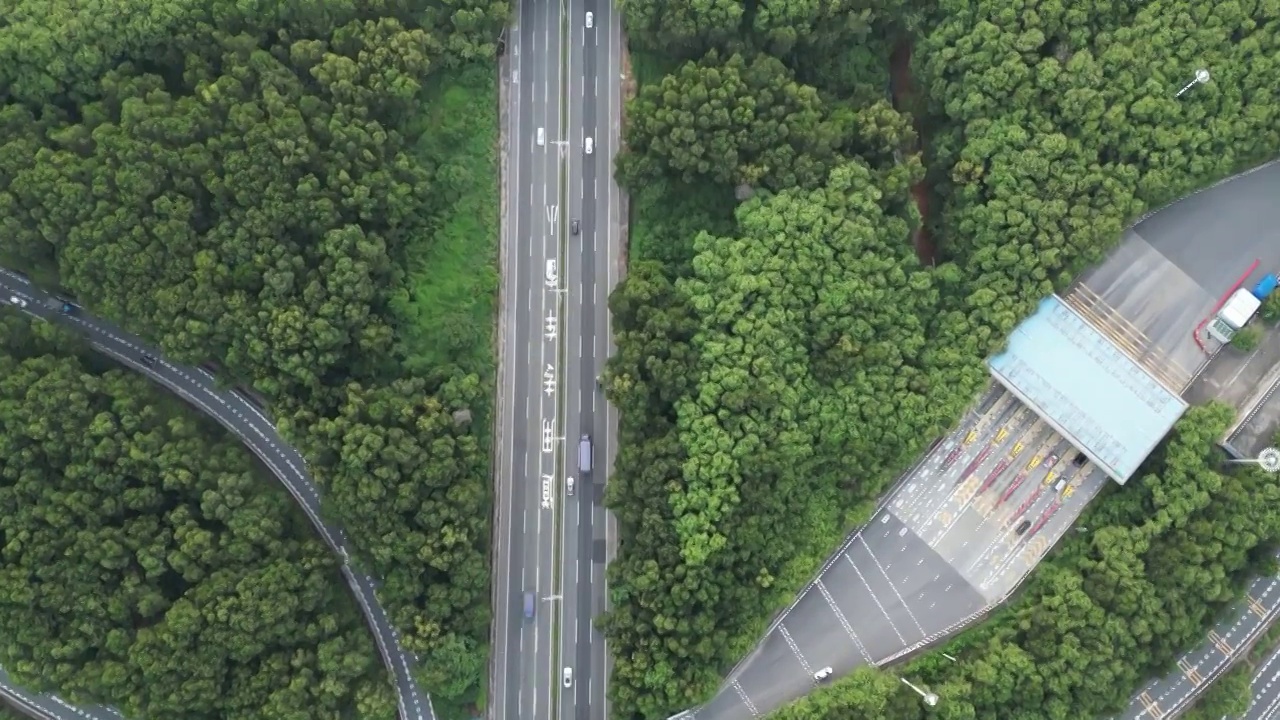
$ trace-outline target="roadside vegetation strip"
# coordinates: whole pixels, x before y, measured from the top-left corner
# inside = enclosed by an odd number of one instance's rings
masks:
[[[18,0],[13,22],[0,27],[0,73],[0,206],[6,219],[4,252],[17,268],[69,291],[100,314],[157,344],[169,359],[192,365],[217,357],[229,384],[247,386],[263,399],[284,437],[303,454],[325,500],[325,513],[346,530],[360,565],[379,581],[379,598],[408,652],[423,660],[418,674],[439,708],[475,706],[484,673],[489,615],[487,557],[493,301],[497,211],[491,61],[509,6],[503,0],[483,0],[461,14],[437,13],[418,0],[369,8],[357,3],[289,10],[223,0],[126,2],[129,12],[83,15],[75,2]],[[453,115],[475,96],[480,115]],[[470,83],[468,69],[482,66],[483,84]],[[106,53],[67,52],[82,47],[107,48]],[[421,138],[439,128],[443,139]]]
[[[688,4],[639,0],[624,8],[640,91],[627,108],[626,153],[617,160],[619,178],[634,200],[630,273],[611,299],[619,350],[610,370],[623,441],[608,501],[618,518],[623,547],[609,574],[615,603],[602,624],[615,660],[610,705],[622,717],[667,716],[705,699],[860,514],[963,408],[986,379],[982,363],[1038,301],[1111,250],[1132,218],[1280,152],[1279,67],[1263,60],[1280,51],[1280,31],[1268,5],[1197,6],[1188,24],[1185,3],[1160,1],[1139,7],[1099,6],[1081,15],[1055,6],[1017,26],[1014,4],[979,5],[949,0],[923,11],[895,7],[869,11],[858,29],[799,11],[700,14]],[[875,173],[845,207],[875,196],[883,216],[913,221],[907,190],[924,175],[922,160],[931,167],[936,268],[870,241],[845,215],[778,200],[790,193],[839,192],[828,185],[833,170],[861,161]],[[884,101],[890,51],[900,41],[909,41],[930,143],[923,160],[909,152],[912,123]],[[1201,63],[1214,79],[1174,98]],[[1219,598],[1188,598],[1186,617],[1197,617]],[[883,321],[912,341],[881,344]],[[1133,60],[1149,58],[1151,73],[1133,75]],[[782,342],[791,327],[803,328],[803,342]],[[841,255],[841,242],[859,242],[859,254]],[[905,173],[882,175],[896,155]],[[906,314],[901,288],[912,289]]]

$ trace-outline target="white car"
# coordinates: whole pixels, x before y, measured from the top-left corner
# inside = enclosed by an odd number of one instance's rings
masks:
[[[566,688],[570,688],[572,685],[572,668],[566,666],[563,670],[563,686]]]
[[[820,681],[827,678],[831,675],[833,671],[832,667],[827,666],[814,673],[814,681]]]
[[[11,296],[8,301],[13,305],[20,308],[25,308],[27,305],[27,301],[19,297],[15,296]]]
[[[568,476],[566,479],[566,491],[568,496],[573,496],[575,488],[575,482],[573,476]]]
[[[593,153],[593,139],[590,137],[585,137],[585,153],[589,155]]]
[[[593,12],[587,12],[585,16],[585,25],[587,29],[593,28]]]

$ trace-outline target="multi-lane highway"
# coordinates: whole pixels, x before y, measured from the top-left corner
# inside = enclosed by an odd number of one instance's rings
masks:
[[[490,717],[502,720],[605,717],[608,658],[604,640],[591,622],[606,604],[604,572],[614,532],[601,500],[616,447],[616,412],[606,404],[598,381],[612,348],[607,298],[618,278],[622,224],[620,194],[611,173],[619,142],[621,55],[621,19],[607,0],[521,0],[507,42],[504,196],[503,269],[494,573],[494,640]],[[589,439],[590,470],[579,467],[585,437]]]
[[[1249,707],[1244,714],[1240,716],[1241,720],[1271,720],[1280,714],[1280,648],[1272,651],[1263,663],[1256,670],[1251,683],[1252,696]]]
[[[109,323],[80,312],[65,314],[59,311],[60,302],[18,274],[0,268],[0,302],[15,296],[27,303],[22,312],[67,326],[84,337],[96,350],[165,387],[225,427],[238,438],[273,472],[299,504],[328,546],[343,558],[342,572],[370,626],[383,661],[394,677],[401,720],[435,720],[429,697],[420,691],[411,671],[418,660],[401,648],[398,638],[375,594],[375,579],[350,565],[352,547],[343,530],[320,518],[320,496],[300,454],[279,436],[272,421],[240,392],[218,388],[214,377],[204,370],[177,365],[164,359],[156,348]],[[159,359],[153,365],[142,362],[144,352]],[[55,707],[62,701],[51,701]]]
[[[1239,659],[1280,616],[1280,577],[1258,577],[1247,588],[1245,598],[1237,603],[1210,631],[1204,643],[1184,654],[1177,662],[1176,670],[1164,677],[1150,681],[1131,699],[1129,707],[1120,717],[1126,720],[1161,720],[1174,717],[1184,711]],[[1250,715],[1250,717],[1270,717],[1265,715]]]

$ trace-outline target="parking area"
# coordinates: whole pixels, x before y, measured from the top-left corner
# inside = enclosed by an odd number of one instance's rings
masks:
[[[1276,439],[1280,432],[1280,365],[1273,370],[1265,384],[1258,386],[1257,391],[1259,395],[1258,401],[1239,421],[1238,425],[1228,435],[1227,444],[1243,457],[1256,458],[1266,448],[1280,446]]]
[[[1280,428],[1280,372],[1280,329],[1255,320],[1255,326],[1263,331],[1261,343],[1252,351],[1244,352],[1230,346],[1221,348],[1188,388],[1184,396],[1190,403],[1197,404],[1216,399],[1229,404],[1238,410],[1238,420],[1228,432],[1227,443],[1240,456],[1254,457],[1265,448],[1273,446],[1276,433]]]

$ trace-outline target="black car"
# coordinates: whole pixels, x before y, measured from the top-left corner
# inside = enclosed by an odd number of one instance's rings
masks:
[[[574,236],[579,235],[580,231],[580,221],[577,219],[573,219],[571,225],[571,231]]]
[[[1020,536],[1024,534],[1031,525],[1031,520],[1023,520],[1017,527],[1015,533]]]
[[[154,367],[157,361],[155,357],[150,354],[144,353],[141,357],[141,361],[145,366],[150,367]]]

